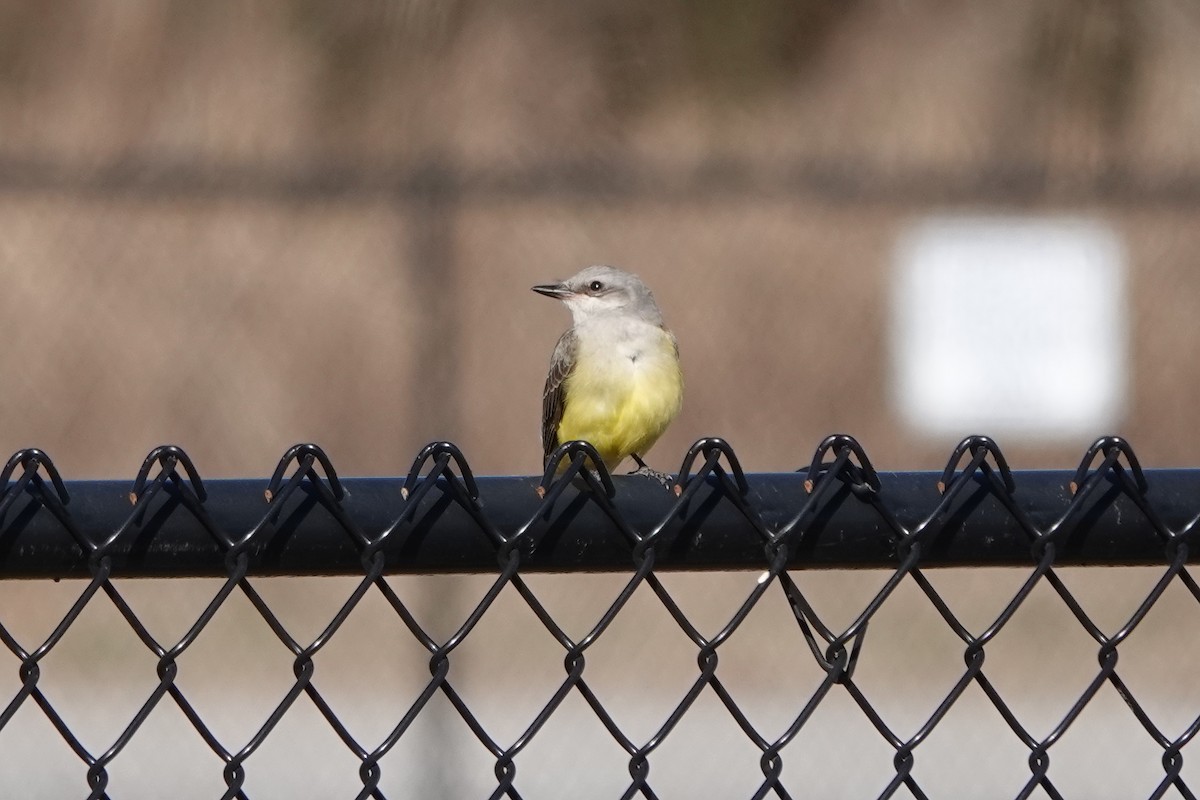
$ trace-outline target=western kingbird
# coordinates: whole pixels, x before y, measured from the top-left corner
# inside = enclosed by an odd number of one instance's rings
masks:
[[[609,266],[590,266],[561,283],[533,286],[535,292],[562,300],[572,314],[573,325],[557,340],[543,394],[542,441],[546,458],[565,441],[585,440],[595,448],[611,473],[629,455],[639,464],[639,473],[648,474],[665,482],[665,476],[647,468],[642,458],[681,410],[683,385],[676,338],[666,327],[651,291],[638,277]]]

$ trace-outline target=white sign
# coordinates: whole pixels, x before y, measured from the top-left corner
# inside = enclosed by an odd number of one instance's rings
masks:
[[[904,421],[923,433],[963,436],[976,433],[1058,439],[1093,438],[1113,432],[1123,412],[1125,398],[1127,329],[1123,247],[1111,229],[1102,223],[1076,218],[1034,217],[942,217],[921,222],[899,242],[891,305],[894,400]]]

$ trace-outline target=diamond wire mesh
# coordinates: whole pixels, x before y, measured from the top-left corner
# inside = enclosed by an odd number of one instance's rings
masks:
[[[402,486],[403,510],[387,528],[370,534],[343,508],[344,490],[328,457],[314,445],[299,445],[286,453],[266,488],[267,509],[255,526],[238,534],[223,530],[208,512],[205,486],[186,454],[174,447],[158,447],[147,458],[130,491],[131,510],[123,525],[108,533],[86,530],[71,513],[67,487],[46,455],[34,449],[17,452],[1,472],[0,521],[12,513],[16,497],[29,494],[67,530],[86,556],[90,581],[47,638],[32,648],[18,641],[0,617],[0,640],[19,662],[20,688],[0,712],[0,733],[28,703],[36,706],[83,764],[90,798],[110,798],[110,771],[157,705],[169,698],[223,765],[224,798],[247,798],[247,764],[303,695],[359,764],[360,798],[384,796],[381,761],[414,727],[435,696],[442,695],[493,760],[495,784],[489,796],[520,798],[519,759],[573,692],[580,697],[627,757],[629,779],[621,797],[660,797],[650,770],[654,756],[705,692],[711,692],[758,754],[761,780],[749,797],[796,797],[783,778],[789,747],[833,692],[844,692],[891,750],[893,773],[877,796],[931,796],[913,771],[920,749],[970,686],[977,686],[1027,753],[1029,776],[1013,796],[1064,797],[1051,772],[1051,751],[1103,687],[1112,686],[1161,755],[1162,774],[1149,796],[1195,796],[1183,777],[1183,750],[1200,728],[1200,715],[1173,736],[1158,726],[1117,671],[1118,650],[1173,583],[1200,603],[1200,589],[1185,567],[1197,517],[1171,530],[1147,498],[1148,480],[1125,440],[1104,437],[1088,450],[1071,484],[1072,502],[1052,524],[1039,526],[1014,498],[1019,481],[992,440],[971,436],[956,448],[938,485],[942,501],[918,524],[905,526],[889,504],[887,489],[861,447],[851,437],[831,436],[817,450],[804,482],[807,497],[800,512],[781,526],[769,526],[748,498],[750,485],[732,449],[718,438],[698,441],[684,458],[670,514],[650,530],[636,530],[613,502],[615,487],[609,476],[582,468],[592,451],[585,442],[568,443],[555,454],[539,488],[542,506],[519,530],[503,531],[489,518],[466,460],[454,445],[440,442],[423,449]],[[192,514],[223,551],[226,578],[184,635],[172,643],[157,641],[113,583],[111,552],[137,526],[153,498],[169,484],[181,501],[175,512]],[[43,663],[102,592],[157,663],[157,684],[118,735],[102,749],[86,747],[42,689]],[[241,592],[291,656],[294,680],[248,740],[223,742],[177,682],[180,660],[234,592]],[[319,688],[314,659],[372,590],[378,593],[428,655],[429,678],[385,736],[367,743],[355,737]],[[307,642],[295,638],[251,582],[249,551],[280,522],[281,508],[304,484],[359,551],[362,577],[318,636]],[[507,586],[513,588],[562,651],[563,677],[517,736],[502,740],[474,712],[450,675],[454,656]],[[1051,588],[1096,647],[1098,669],[1058,723],[1042,736],[1032,733],[984,670],[986,650],[1042,582]],[[451,635],[440,639],[428,632],[385,577],[384,543],[411,534],[417,509],[435,494],[465,509],[495,549],[497,573],[484,595]],[[894,729],[855,675],[870,623],[904,581],[913,582],[962,646],[963,669],[925,721],[906,734]],[[571,638],[521,573],[523,559],[539,544],[536,522],[572,486],[603,511],[628,547],[631,571],[616,596],[583,636]],[[634,738],[585,677],[588,656],[641,587],[647,587],[695,649],[696,674],[650,737]],[[763,550],[760,563],[727,565],[765,570],[716,634],[702,634],[654,570],[659,551],[674,545],[666,533],[669,518],[696,512],[688,505],[702,484],[714,484],[756,532]],[[971,481],[981,481],[1023,530],[1029,541],[1032,569],[1000,613],[977,633],[968,628],[921,570],[922,558],[945,527],[962,523],[953,503]],[[1053,568],[1064,544],[1094,512],[1097,493],[1132,499],[1144,518],[1138,524],[1161,541],[1165,570],[1129,618],[1110,634],[1096,624]],[[789,559],[818,521],[830,494],[844,489],[872,509],[891,546],[890,576],[844,629],[827,626],[789,569]],[[822,678],[814,690],[786,700],[798,709],[779,735],[768,735],[752,721],[719,671],[721,650],[773,586],[778,586]]]

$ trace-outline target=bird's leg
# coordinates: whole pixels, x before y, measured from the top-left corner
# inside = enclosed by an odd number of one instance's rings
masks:
[[[631,456],[638,465],[638,469],[628,474],[639,475],[651,478],[657,481],[665,488],[669,490],[674,482],[672,477],[668,474],[650,468],[638,454],[632,452]]]

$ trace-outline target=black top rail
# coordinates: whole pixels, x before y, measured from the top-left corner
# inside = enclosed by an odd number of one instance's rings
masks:
[[[563,445],[542,477],[475,477],[457,447],[440,441],[423,449],[406,478],[339,478],[326,455],[314,445],[296,445],[285,454],[271,480],[202,480],[183,450],[169,446],[154,449],[133,481],[63,481],[44,452],[24,449],[13,455],[0,478],[0,578],[87,578],[101,563],[113,577],[227,576],[234,560],[244,558],[248,575],[362,574],[365,564],[381,556],[385,573],[494,573],[516,557],[523,572],[626,571],[653,553],[655,570],[761,570],[781,554],[788,568],[894,568],[917,548],[921,567],[1033,565],[1053,546],[1057,566],[1163,564],[1189,539],[1200,512],[1200,469],[1142,470],[1127,443],[1111,436],[1096,441],[1076,471],[1011,471],[991,439],[970,436],[955,450],[944,472],[876,472],[861,447],[851,437],[833,436],[823,442],[810,465],[794,473],[744,473],[727,442],[704,438],[688,451],[674,486],[664,487],[652,479],[588,471],[590,446],[580,442]]]

